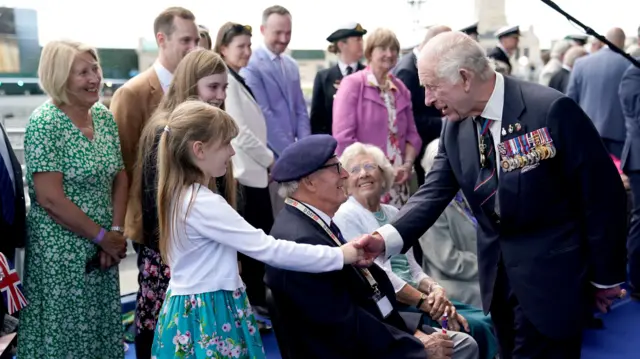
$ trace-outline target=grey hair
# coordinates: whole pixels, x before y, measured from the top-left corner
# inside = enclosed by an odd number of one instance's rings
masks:
[[[435,139],[427,145],[421,164],[425,172],[425,175],[428,174],[434,163],[435,158],[438,152],[439,146],[439,139]]]
[[[387,193],[391,188],[393,186],[395,174],[393,167],[381,149],[373,145],[356,142],[347,147],[342,154],[340,158],[341,165],[347,170],[351,176],[350,169],[351,165],[355,157],[361,155],[367,155],[372,157],[382,173],[384,179],[383,190],[384,190],[383,194]]]
[[[570,67],[573,67],[576,60],[579,58],[588,54],[586,50],[581,46],[574,46],[568,50],[565,54],[563,61],[563,64]]]
[[[291,197],[298,189],[299,185],[299,181],[288,181],[290,182],[285,182],[281,183],[278,189],[278,195],[283,198]]]
[[[490,66],[485,50],[480,45],[480,44],[467,35],[461,32],[446,32],[438,35],[425,44],[421,52],[421,57],[425,55],[433,59],[437,59],[436,69],[436,73],[439,78],[447,80],[452,83],[456,83],[461,80],[460,69],[465,69],[475,74],[482,80],[488,80],[494,71]]]
[[[550,53],[550,57],[552,58],[559,59],[572,47],[572,43],[570,41],[566,40],[559,40],[554,44]]]

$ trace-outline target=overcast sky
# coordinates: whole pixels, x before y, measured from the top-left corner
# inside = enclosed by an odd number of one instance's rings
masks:
[[[54,39],[67,38],[89,43],[97,47],[136,48],[140,37],[153,38],[152,22],[155,16],[166,7],[178,4],[195,12],[198,22],[216,31],[223,22],[233,21],[254,26],[254,43],[261,43],[261,37],[258,31],[262,9],[278,3],[288,8],[293,14],[293,34],[290,49],[317,49],[327,47],[325,39],[332,31],[346,22],[359,21],[365,28],[388,27],[396,32],[404,46],[413,41],[411,30],[413,16],[406,0],[232,0],[228,1],[202,0],[101,0],[0,0],[0,6],[30,8],[38,10],[39,37],[42,44]],[[556,0],[557,4],[579,20],[603,34],[613,26],[623,27],[628,36],[635,36],[640,22],[640,0]],[[507,21],[524,29],[532,25],[544,48],[552,41],[569,33],[580,33],[579,29],[539,0],[506,0]],[[447,24],[457,29],[476,21],[474,8],[476,0],[427,0],[421,13],[422,24]]]

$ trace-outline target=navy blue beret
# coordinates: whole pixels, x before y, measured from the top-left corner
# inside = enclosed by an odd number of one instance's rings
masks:
[[[276,162],[271,173],[273,180],[280,183],[298,180],[318,170],[325,165],[328,160],[335,156],[335,151],[337,146],[337,142],[331,135],[319,134],[306,137],[286,147]]]

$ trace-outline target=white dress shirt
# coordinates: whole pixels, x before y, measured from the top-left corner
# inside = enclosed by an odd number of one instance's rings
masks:
[[[248,256],[272,266],[289,270],[314,273],[333,271],[343,268],[344,259],[341,248],[318,245],[300,244],[286,240],[278,240],[251,226],[220,196],[207,188],[198,184],[194,184],[183,191],[182,202],[177,215],[177,223],[171,227],[172,231],[169,240],[169,265],[171,269],[171,276],[169,287],[173,295],[186,295],[212,292],[220,290],[233,291],[243,286],[238,270],[237,261],[237,251],[241,252]]]
[[[156,60],[153,65],[157,75],[162,88],[164,93],[166,93],[170,85],[173,78],[173,74],[168,70],[157,60]]]
[[[358,68],[358,64],[357,62],[349,64],[347,64],[341,61],[338,61],[338,66],[343,76],[347,76],[347,69],[348,65],[352,70],[352,74],[356,72]]]

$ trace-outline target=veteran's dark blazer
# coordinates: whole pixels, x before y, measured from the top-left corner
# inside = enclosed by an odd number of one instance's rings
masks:
[[[275,324],[274,330],[286,330],[287,334],[288,348],[282,348],[288,351],[290,359],[341,359],[364,358],[394,359],[401,358],[428,358],[424,347],[413,335],[420,324],[421,315],[416,313],[403,313],[402,317],[396,309],[384,320],[375,305],[370,299],[372,292],[368,284],[355,268],[348,266],[338,271],[315,274],[290,271],[267,266],[266,271],[265,282],[272,292],[279,313],[283,314],[282,323],[286,328],[280,328]],[[300,243],[337,246],[319,225],[295,208],[285,205],[284,209],[278,214],[271,232],[274,237],[290,240]],[[395,292],[385,272],[374,264],[369,269],[376,280],[382,293],[388,298],[392,305],[396,307]]]
[[[337,64],[329,68],[317,72],[314,82],[310,112],[311,134],[332,134],[332,121],[333,101],[337,90],[337,86],[343,77],[339,67]],[[357,68],[354,73],[365,68],[364,64],[358,63]]]
[[[404,240],[403,252],[415,245],[418,239],[436,220],[461,187],[478,221],[478,241],[479,276],[484,310],[488,312],[491,306],[498,265],[501,257],[511,286],[528,320],[545,336],[561,339],[574,336],[581,331],[585,316],[593,306],[593,287],[589,281],[603,285],[614,285],[625,281],[626,195],[619,175],[592,122],[574,101],[550,88],[504,76],[505,94],[502,124],[505,128],[517,122],[522,125],[522,130],[501,137],[503,141],[547,126],[557,151],[556,157],[541,161],[538,166],[523,173],[520,168],[510,172],[500,172],[498,195],[501,217],[497,220],[479,207],[481,199],[473,192],[479,172],[479,159],[477,132],[472,119],[445,123],[438,154],[425,182],[401,210],[393,224]]]
[[[3,126],[0,123],[0,135],[4,137],[13,170],[15,194],[14,209],[15,214],[13,223],[9,224],[0,215],[0,231],[1,235],[0,246],[0,251],[10,260],[13,262],[16,248],[23,248],[25,244],[26,234],[26,229],[25,218],[26,214],[23,178],[21,166],[10,144],[8,136]],[[2,211],[2,201],[0,201],[0,214]]]
[[[558,72],[554,73],[551,78],[548,86],[561,92],[565,93],[569,82],[570,76],[570,71],[565,68],[561,68]]]

